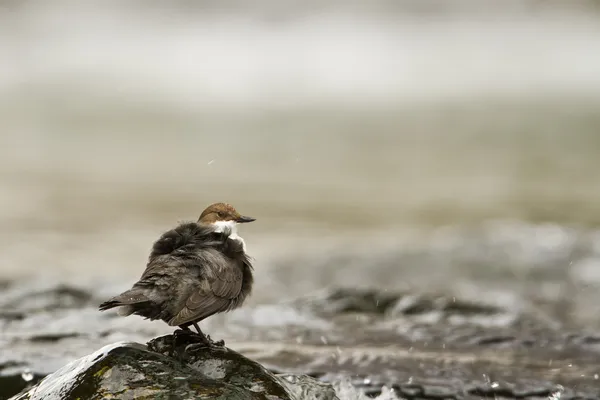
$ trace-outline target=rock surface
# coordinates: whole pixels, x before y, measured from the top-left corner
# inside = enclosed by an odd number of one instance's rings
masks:
[[[152,399],[172,398],[183,399],[250,399],[289,400],[293,399],[293,392],[287,389],[294,385],[288,380],[275,376],[257,363],[225,347],[194,347],[199,344],[193,334],[176,334],[163,336],[152,340],[146,346],[134,343],[118,343],[106,346],[96,352],[70,363],[42,380],[26,392],[14,397],[14,400],[30,400],[43,399],[50,400],[103,399],[107,398]],[[304,386],[309,386],[311,382],[304,381]]]

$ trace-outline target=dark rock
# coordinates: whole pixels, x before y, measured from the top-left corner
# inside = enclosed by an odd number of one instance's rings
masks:
[[[436,399],[455,398],[457,393],[455,389],[447,387],[441,386],[432,385],[424,386],[423,397],[432,399]]]
[[[272,374],[257,363],[225,347],[199,347],[197,341],[190,335],[167,335],[153,340],[146,346],[134,343],[117,343],[109,345],[89,355],[70,363],[44,379],[28,391],[14,397],[13,400],[38,399],[54,400],[118,398],[125,393],[132,399],[188,398],[201,399],[223,398],[232,399],[289,399],[293,398],[282,379]]]
[[[48,333],[50,334],[45,334],[33,335],[28,339],[32,342],[56,342],[61,340],[62,339],[78,337],[80,335],[76,333],[56,333],[52,334]]]
[[[423,394],[423,387],[418,385],[405,384],[403,385],[398,385],[397,390],[406,397],[413,398]]]
[[[0,395],[0,399],[4,399],[8,398],[1,393],[18,393],[24,390],[30,388],[34,384],[40,381],[44,377],[40,376],[34,375],[32,381],[27,382],[22,378],[22,374],[15,374],[11,376],[4,376],[0,377],[0,388],[2,389]]]
[[[474,338],[473,343],[479,345],[496,345],[509,344],[515,341],[517,339],[513,336],[493,335],[478,337]]]
[[[27,315],[23,312],[16,311],[10,310],[0,310],[0,320],[14,321],[15,320],[23,320],[25,317]]]
[[[184,334],[167,335],[154,339],[148,343],[148,349],[153,351],[182,361],[189,367],[199,372],[206,377],[254,392],[264,393],[284,399],[290,396],[277,378],[259,364],[223,346],[217,346],[207,347],[194,343],[194,334],[184,332]]]
[[[397,301],[398,294],[392,293],[382,292],[378,290],[347,288],[334,288],[336,289],[326,290],[315,296],[314,295],[307,299],[299,299],[296,303],[303,308],[308,308],[320,314],[364,313],[383,314]]]
[[[458,321],[465,321],[469,322],[474,320],[480,323],[484,323],[489,321],[490,326],[498,317],[503,317],[511,314],[510,311],[494,306],[483,303],[476,303],[472,301],[460,299],[448,296],[437,296],[422,294],[398,295],[398,299],[390,309],[388,313],[389,318],[408,316],[415,316],[434,313],[439,315],[439,319],[444,321],[451,320],[456,323]],[[512,321],[509,317],[508,321]]]

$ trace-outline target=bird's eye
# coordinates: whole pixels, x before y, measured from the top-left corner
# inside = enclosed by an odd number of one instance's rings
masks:
[[[224,217],[224,213],[222,212],[217,212],[217,215],[222,218]]]

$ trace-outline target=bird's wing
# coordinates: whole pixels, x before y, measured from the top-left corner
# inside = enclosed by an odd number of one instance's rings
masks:
[[[242,269],[237,265],[227,265],[207,271],[206,277],[188,297],[183,308],[169,321],[169,325],[176,326],[194,321],[198,321],[216,313],[226,311],[230,308],[233,300],[240,294],[242,286],[243,274]]]

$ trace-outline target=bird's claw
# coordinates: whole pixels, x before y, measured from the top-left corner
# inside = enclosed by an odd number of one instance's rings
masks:
[[[200,342],[187,345],[185,348],[185,352],[187,353],[202,349],[213,347],[224,347],[224,340],[214,341],[208,336],[203,336]]]
[[[194,351],[210,347],[210,345],[209,343],[201,342],[200,343],[196,343],[190,344],[185,347],[184,352],[187,353],[194,352]]]

